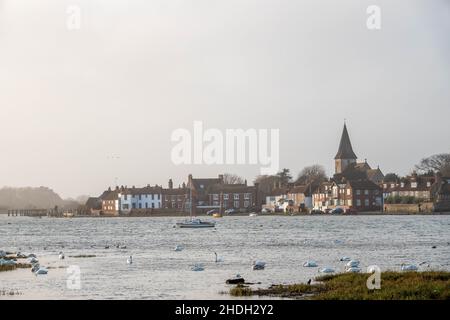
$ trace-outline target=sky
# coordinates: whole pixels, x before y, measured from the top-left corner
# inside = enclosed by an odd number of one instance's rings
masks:
[[[384,173],[408,174],[421,158],[437,153],[450,152],[450,40],[450,2],[446,0],[346,1],[318,0],[305,1],[289,0],[41,0],[0,0],[0,187],[48,186],[64,197],[99,194],[110,185],[166,185],[170,177],[176,186],[186,180],[189,173],[196,177],[214,177],[223,172],[237,173],[250,181],[260,173],[260,165],[175,165],[171,159],[172,131],[182,128],[192,131],[194,121],[202,121],[204,128],[231,129],[279,129],[280,168],[289,168],[294,176],[305,166],[317,163],[323,165],[329,174],[333,174],[335,157],[345,118],[355,153],[362,162],[365,158],[373,168],[379,165]],[[366,25],[368,5],[378,5],[381,10],[381,30],[369,30]],[[81,9],[80,29],[68,29],[68,8],[71,4]]]

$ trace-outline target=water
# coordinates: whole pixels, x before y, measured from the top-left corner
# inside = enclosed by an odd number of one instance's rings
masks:
[[[383,270],[399,270],[401,263],[419,263],[427,261],[419,270],[435,269],[450,270],[450,216],[316,216],[294,217],[269,216],[247,217],[225,217],[217,220],[217,229],[177,229],[172,226],[181,218],[77,218],[71,219],[16,217],[0,216],[0,249],[36,253],[42,265],[57,268],[50,269],[48,275],[36,276],[26,269],[0,273],[0,290],[17,290],[21,295],[10,297],[0,295],[0,299],[216,299],[228,299],[232,297],[219,293],[230,289],[224,281],[238,273],[251,282],[262,282],[255,287],[266,287],[272,284],[304,282],[318,274],[317,268],[305,268],[301,265],[308,260],[315,260],[320,267],[331,266],[342,272],[345,264],[337,260],[344,255],[360,260],[363,269],[370,265],[377,265]],[[69,289],[66,283],[68,276],[66,266],[77,265],[81,271],[81,290]],[[267,263],[265,271],[252,271],[251,266],[254,260],[262,260]],[[190,267],[197,263],[203,263],[205,271],[193,272]],[[89,258],[69,258],[80,254],[97,256]],[[224,260],[220,263],[215,263],[214,251]],[[128,266],[125,259],[133,254],[133,264]],[[59,251],[64,251],[66,260],[58,260]],[[185,246],[182,252],[173,251],[176,245]],[[126,245],[127,249],[116,249],[116,243]]]

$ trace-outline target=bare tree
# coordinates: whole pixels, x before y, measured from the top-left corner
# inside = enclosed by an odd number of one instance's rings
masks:
[[[270,175],[260,175],[255,178],[254,183],[259,185],[259,190],[264,193],[269,193],[278,186],[280,182],[280,178],[278,176]]]
[[[421,172],[428,172],[431,170],[434,172],[440,172],[444,175],[450,175],[450,153],[443,153],[441,154],[436,154],[426,158],[422,159],[420,163],[416,165],[416,169]]]
[[[225,184],[243,184],[245,183],[245,179],[235,174],[227,173],[226,172],[223,176],[223,180]]]
[[[297,178],[296,183],[301,184],[305,184],[313,182],[319,183],[326,180],[327,178],[325,170],[323,166],[316,164],[314,165],[308,166],[302,169]]]

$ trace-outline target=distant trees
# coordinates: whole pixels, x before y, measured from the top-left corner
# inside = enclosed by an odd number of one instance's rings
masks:
[[[441,172],[444,176],[450,175],[450,153],[442,153],[440,154],[436,154],[426,158],[423,158],[419,164],[415,166],[417,170],[424,173],[427,172],[431,171],[436,172]]]
[[[314,165],[308,166],[302,169],[302,170],[298,175],[296,182],[298,184],[305,184],[314,182],[315,183],[320,183],[328,179],[324,168],[322,165],[314,164]]]
[[[397,174],[393,173],[387,173],[384,178],[383,181],[386,182],[396,182],[400,180],[400,178]]]
[[[290,173],[290,170],[286,168],[283,168],[281,171],[276,174],[276,175],[279,179],[279,181],[281,184],[281,186],[287,186],[288,184],[292,179],[292,177]]]
[[[235,174],[227,173],[226,172],[223,176],[224,183],[227,184],[243,184],[245,183],[245,179]]]
[[[272,175],[260,175],[255,178],[254,183],[258,183],[259,185],[259,190],[264,193],[269,193],[278,186],[280,182],[280,178],[278,176]]]

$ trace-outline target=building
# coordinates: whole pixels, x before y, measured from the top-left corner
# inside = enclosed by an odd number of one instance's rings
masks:
[[[129,214],[132,210],[145,209],[158,209],[162,207],[162,187],[158,186],[153,186],[148,185],[142,188],[137,188],[133,186],[132,188],[121,187],[116,190],[118,196],[120,211],[121,214]]]
[[[390,198],[399,197],[397,198],[408,197],[412,197],[419,201],[432,201],[433,196],[432,193],[432,187],[436,180],[434,176],[430,176],[424,175],[421,176],[414,172],[412,175],[399,179],[399,181],[383,182],[383,195],[385,199]]]
[[[110,187],[107,192],[103,193],[101,197],[102,201],[102,209],[101,214],[104,215],[119,215],[120,210],[118,192],[117,190],[112,191]]]
[[[224,182],[223,175],[219,175],[218,178],[195,178],[190,174],[188,178],[188,186],[192,194],[193,208],[197,213],[201,212],[205,212],[212,209],[230,209],[232,208],[241,211],[246,211],[254,209],[257,205],[258,201],[258,186],[248,186],[246,181],[244,184],[225,184]]]
[[[90,197],[86,202],[85,206],[84,207],[85,213],[91,215],[100,215],[100,213],[102,209],[102,199],[100,198],[94,197]]]
[[[168,189],[162,189],[162,208],[167,209],[173,209],[177,211],[188,211],[190,207],[189,194],[189,188],[183,183],[182,187],[173,188],[173,183],[171,178],[168,184]]]
[[[313,207],[320,210],[331,209],[338,207],[354,208],[358,211],[375,211],[382,210],[383,200],[383,193],[379,183],[383,180],[384,176],[379,168],[373,170],[366,161],[358,163],[356,154],[353,149],[345,122],[339,145],[338,150],[334,158],[335,164],[335,173],[329,181],[324,182],[315,189],[312,196]]]

